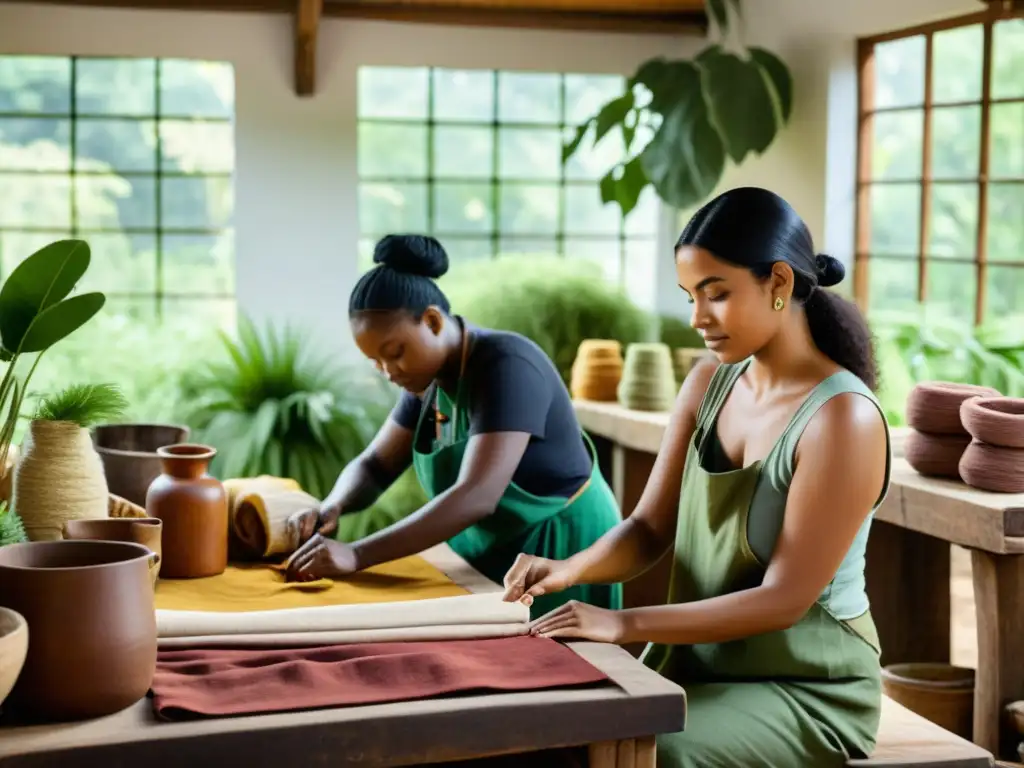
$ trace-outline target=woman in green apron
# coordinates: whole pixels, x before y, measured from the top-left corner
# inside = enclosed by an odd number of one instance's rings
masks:
[[[842,767],[848,758],[867,756],[875,743],[881,695],[878,641],[865,592],[865,548],[872,514],[888,490],[890,455],[888,427],[873,393],[877,375],[868,329],[856,306],[821,288],[839,283],[845,272],[837,260],[815,255],[809,230],[786,202],[764,189],[744,188],[726,192],[700,210],[684,230],[675,251],[679,285],[693,305],[692,321],[717,359],[695,368],[683,384],[650,479],[634,513],[589,549],[556,564],[524,555],[506,577],[506,600],[526,600],[581,583],[630,580],[673,549],[673,568],[667,605],[612,611],[568,603],[531,622],[531,632],[547,637],[580,637],[616,643],[648,642],[642,661],[687,690],[685,730],[658,738],[658,768],[770,766],[774,768]]]
[[[342,472],[334,488],[303,532],[308,539],[290,561],[289,578],[337,577],[413,554],[444,541],[485,575],[499,583],[521,551],[546,559],[565,559],[590,546],[621,520],[615,498],[600,472],[592,444],[579,426],[568,392],[552,362],[536,344],[518,334],[476,328],[452,313],[447,299],[434,280],[446,272],[449,259],[434,238],[410,235],[385,237],[375,248],[376,267],[364,274],[351,292],[349,313],[356,344],[405,393],[370,446]],[[347,543],[330,538],[341,515],[367,508],[411,464],[429,500],[420,510],[358,541]],[[539,600],[532,610],[535,616],[573,599],[608,608],[621,607],[621,584],[582,584]]]

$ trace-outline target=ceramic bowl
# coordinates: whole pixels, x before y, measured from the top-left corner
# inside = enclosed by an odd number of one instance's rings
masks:
[[[18,613],[8,608],[0,607],[0,703],[1,705],[13,688],[26,659],[28,647],[28,626],[24,618]]]

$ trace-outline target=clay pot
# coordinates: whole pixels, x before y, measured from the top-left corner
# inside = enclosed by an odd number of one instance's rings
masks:
[[[959,473],[965,484],[978,489],[999,493],[1024,493],[1024,448],[1009,448],[994,446],[974,440],[968,446],[960,460]]]
[[[62,421],[32,420],[23,444],[23,453],[15,469],[12,506],[17,512],[31,541],[59,541],[64,523],[69,520],[107,518],[108,493],[102,461],[94,449],[87,430],[72,422]]]
[[[932,381],[918,383],[911,391],[907,399],[906,416],[908,426],[922,432],[933,434],[967,434],[961,422],[960,409],[963,401],[972,397],[997,397],[1001,394],[992,388],[947,382]]]
[[[915,471],[925,476],[942,477],[959,480],[959,466],[960,460],[971,439],[969,435],[936,435],[910,430],[906,435],[903,447],[905,459]]]
[[[949,731],[970,741],[973,733],[973,705],[975,681],[975,671],[971,669],[936,663],[903,663],[886,666],[882,670],[882,685],[885,694],[905,707]]]
[[[8,608],[0,607],[0,704],[1,706],[14,686],[24,665],[28,648],[28,633],[27,624],[23,616]]]
[[[1010,448],[1024,448],[1024,398],[996,397],[974,397],[966,400],[962,403],[960,413],[963,426],[974,439],[995,446]]]
[[[152,583],[156,585],[161,565],[161,545],[162,523],[159,519],[148,518],[110,518],[99,520],[87,520],[69,521],[64,525],[63,536],[64,540],[96,540],[132,542],[143,545],[155,555],[149,566]]]
[[[189,439],[190,430],[187,426],[170,424],[108,424],[94,427],[92,439],[104,465],[110,492],[140,506],[145,506],[146,494],[150,484],[161,472],[161,465],[157,450],[161,446],[182,443]]]
[[[17,544],[0,548],[0,603],[23,614],[32,634],[25,665],[7,703],[20,716],[50,720],[74,720],[101,717],[121,710],[143,698],[152,683],[157,657],[157,630],[149,564],[154,555],[141,544],[103,541],[58,541]]]
[[[622,375],[623,363],[620,342],[613,340],[588,339],[581,342],[572,368],[570,387],[573,399],[601,402],[615,401],[616,397],[616,390]]]
[[[197,578],[219,575],[226,569],[228,558],[228,495],[222,484],[206,472],[217,450],[209,446],[192,444],[177,444],[159,448],[157,452],[161,459],[162,473],[150,485],[146,498],[147,515],[163,521],[161,575],[165,578]]]

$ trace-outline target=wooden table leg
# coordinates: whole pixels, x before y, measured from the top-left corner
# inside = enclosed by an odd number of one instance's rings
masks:
[[[972,566],[977,625],[978,660],[975,683],[973,741],[980,746],[1005,759],[1016,759],[1016,732],[1004,714],[1004,707],[1012,701],[1024,698],[1024,663],[1021,659],[1021,650],[1024,645],[1024,555],[997,555],[972,549]]]
[[[882,651],[881,664],[908,662],[949,662],[951,642],[950,627],[950,603],[951,551],[948,542],[877,520],[872,523],[867,547],[866,580],[871,611],[879,633]]]
[[[589,746],[589,768],[655,768],[656,760],[655,737],[596,743]]]

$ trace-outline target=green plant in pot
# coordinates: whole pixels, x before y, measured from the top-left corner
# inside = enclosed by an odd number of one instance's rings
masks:
[[[691,60],[652,59],[642,64],[627,82],[624,93],[611,101],[578,127],[574,137],[563,148],[563,161],[568,161],[590,135],[596,145],[617,127],[621,132],[625,154],[600,181],[600,196],[604,203],[615,201],[626,216],[634,209],[643,190],[651,183],[662,201],[681,210],[705,200],[720,182],[728,159],[739,165],[750,155],[764,153],[791,117],[794,81],[786,65],[774,53],[730,39],[742,14],[741,0],[706,0],[705,6],[718,38]]]
[[[0,289],[0,360],[7,365],[0,386],[0,412],[4,415],[0,429],[0,467],[6,467],[12,440],[16,430],[27,388],[42,355],[54,345],[84,325],[98,313],[105,303],[105,296],[97,291],[70,296],[89,267],[91,256],[88,243],[74,238],[51,243],[28,257],[15,268]],[[6,515],[20,515],[22,511],[15,500]]]

